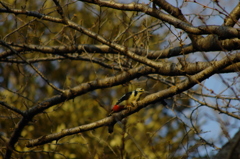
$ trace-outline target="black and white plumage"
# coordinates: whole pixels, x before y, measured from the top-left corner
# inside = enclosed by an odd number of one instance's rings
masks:
[[[146,91],[142,88],[137,88],[137,89],[131,92],[129,92],[125,94],[119,99],[115,105],[123,105],[127,106],[132,104],[132,102],[137,101],[141,98],[139,97]]]
[[[109,115],[109,116],[116,112],[118,112],[125,109],[130,109],[133,104],[132,102],[138,101],[140,98],[140,96],[146,91],[142,88],[137,88],[137,89],[131,92],[129,92],[123,95],[117,102],[114,106],[113,105],[112,111]],[[114,124],[116,123],[114,123],[108,126],[108,132],[111,133],[113,132]]]

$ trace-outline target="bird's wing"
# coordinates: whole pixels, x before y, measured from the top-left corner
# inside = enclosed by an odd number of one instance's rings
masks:
[[[125,94],[117,101],[118,102],[114,105],[119,105],[122,101],[127,100],[128,100],[130,96],[132,93],[133,92],[129,92]]]

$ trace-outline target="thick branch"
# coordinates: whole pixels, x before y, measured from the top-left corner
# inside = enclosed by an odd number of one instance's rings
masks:
[[[10,158],[13,149],[15,144],[18,140],[24,127],[28,124],[28,122],[32,120],[34,116],[55,105],[74,98],[77,96],[84,94],[88,92],[96,89],[109,87],[124,83],[148,73],[154,72],[154,70],[148,67],[137,67],[139,68],[132,69],[128,71],[122,73],[118,75],[113,77],[109,77],[104,79],[92,81],[87,83],[84,83],[69,90],[65,90],[63,95],[57,95],[44,101],[33,107],[29,110],[25,112],[23,117],[22,118],[17,124],[15,129],[9,140],[5,156],[5,158]]]
[[[163,13],[156,9],[151,8],[144,4],[134,3],[124,4],[111,1],[89,0],[80,0],[82,1],[99,5],[99,6],[103,6],[119,10],[132,11],[139,11],[147,14],[158,19],[168,22],[170,24],[187,32],[187,33],[199,35],[204,34],[217,34],[219,37],[224,38],[231,38],[240,37],[240,31],[237,29],[231,27],[223,26],[213,26],[215,25],[209,26],[211,25],[205,26],[195,27],[185,22],[170,15]]]
[[[133,59],[137,61],[145,64],[151,67],[158,68],[163,66],[163,63],[159,62],[156,62],[152,61],[145,57],[134,54],[132,51],[128,51],[128,48],[117,44],[112,42],[105,39],[99,35],[86,29],[79,25],[70,21],[68,21],[65,23],[69,25],[69,27],[74,28],[74,29],[84,33],[85,34],[99,41],[100,42],[105,44]],[[234,31],[234,28],[227,28],[223,26],[212,26],[204,27],[206,26],[202,26],[200,27],[202,31],[206,30],[210,32],[211,33],[215,33],[217,29],[218,30],[223,34],[226,35],[231,35],[231,33],[237,34],[236,36],[238,36],[238,31],[235,29]],[[203,48],[203,50],[212,48],[217,49],[222,49],[220,45],[216,45],[216,44],[218,41],[216,37],[212,36],[206,38],[213,40],[212,41],[211,43],[206,43],[205,38],[201,38],[197,43],[197,49],[201,49],[202,46]],[[41,15],[43,16],[40,18],[47,20],[55,22],[59,22],[61,23],[64,21],[57,19],[59,18],[53,18],[53,17]],[[36,13],[32,14],[32,12],[25,11],[21,11],[14,9],[15,10],[11,9],[12,10],[4,10],[7,11],[19,13],[26,14],[34,16],[36,15]],[[201,43],[204,43],[204,45],[201,45]],[[206,45],[206,44],[210,44],[211,45]],[[225,31],[228,30],[230,31]],[[1,12],[1,8],[0,10]]]
[[[105,45],[80,45],[76,48],[72,47],[62,47],[60,46],[46,47],[34,45],[17,45],[23,47],[23,51],[27,49],[33,51],[38,51],[46,53],[58,54],[64,58],[56,57],[52,57],[33,59],[28,59],[29,62],[33,62],[44,61],[64,59],[79,60],[88,61],[96,63],[106,68],[119,70],[119,67],[115,67],[110,65],[108,65],[105,63],[101,63],[101,60],[96,58],[92,58],[90,59],[83,56],[78,56],[76,57],[68,55],[67,54],[66,52],[73,52],[74,50],[79,51],[90,51],[93,53],[97,51],[103,52],[109,50],[113,51],[111,48]],[[206,62],[196,62],[192,63],[184,61],[184,63],[178,64],[177,64],[170,62],[164,62],[164,66],[159,66],[154,72],[162,75],[171,76],[193,75],[205,69],[211,65],[215,64],[218,61]],[[239,63],[234,63],[231,65],[218,71],[218,73],[223,73],[238,72],[240,69],[240,63],[238,62]],[[6,62],[17,63],[25,63],[25,61],[21,61],[13,59],[1,59],[0,61]],[[229,43],[229,46],[234,45],[235,45],[233,40],[224,40],[224,42]],[[239,41],[240,43],[240,40],[236,40]]]
[[[112,117],[108,117],[103,119],[102,119],[92,123],[76,127],[68,129],[65,129],[60,132],[51,134],[49,135],[42,136],[36,139],[32,140],[29,141],[26,146],[29,147],[31,147],[48,143],[54,140],[58,140],[66,136],[68,136],[74,134],[91,130],[107,125],[111,123],[113,119]]]
[[[137,48],[129,48],[130,51],[142,56],[144,56],[150,59],[159,59],[172,57],[177,56],[185,55],[199,51],[219,51],[228,50],[228,51],[240,49],[240,39],[236,38],[233,39],[219,40],[215,37],[212,38],[206,37],[199,40],[198,41],[198,48],[194,48],[191,44],[176,47],[168,48],[161,50],[149,50]],[[7,45],[15,46],[15,50],[20,52],[25,51],[36,51],[44,53],[49,53],[61,55],[65,54],[74,53],[85,53],[83,52],[92,53],[107,53],[116,54],[119,52],[106,45],[93,45],[87,44],[67,46],[47,46],[20,44],[10,43]],[[0,54],[0,58],[5,58],[14,54],[11,50],[6,50],[8,51],[5,51]],[[215,40],[212,39],[215,38]]]
[[[163,100],[163,99],[168,97],[173,96],[187,90],[197,84],[206,79],[214,74],[219,70],[229,65],[233,62],[240,61],[240,55],[234,55],[230,57],[226,57],[222,60],[218,62],[214,65],[209,66],[209,67],[195,75],[189,77],[189,79],[181,83],[177,84],[177,85],[150,95],[146,97],[142,100],[136,103],[135,102],[136,107],[134,107],[129,111],[124,111],[114,115],[92,123],[90,124],[85,125],[69,129],[66,129],[61,132],[55,133],[56,134],[47,135],[37,138],[39,139],[30,140],[26,146],[31,147],[39,145],[50,142],[54,140],[57,140],[65,136],[90,130],[98,128],[102,126],[112,124],[114,125],[117,121],[121,121],[124,118],[140,110],[150,104]]]
[[[155,72],[162,75],[171,76],[177,76],[192,75],[197,73],[205,69],[211,65],[213,65],[218,61],[206,62],[196,62],[192,63],[184,61],[186,62],[179,64],[177,64],[169,62],[165,62],[164,67],[159,67],[157,70],[159,71],[153,71]],[[100,62],[104,60],[103,59],[95,58],[91,58],[79,56],[76,57],[68,55],[63,54],[62,57],[51,57],[32,59],[28,59],[29,62],[34,63],[42,61],[64,60],[68,59],[75,60],[87,61],[95,63],[100,65],[103,67],[110,69],[121,70],[121,69],[113,64],[106,64],[106,62]],[[218,73],[224,73],[239,72],[240,68],[240,62],[236,63],[234,63],[231,65],[218,71]],[[12,63],[25,63],[25,61],[18,60],[14,59],[0,59],[0,61]],[[130,69],[126,67],[127,68],[121,67],[125,70],[126,70]]]
[[[160,9],[164,9],[166,11],[170,14],[186,23],[190,24],[191,26],[191,24],[184,16],[179,8],[175,7],[166,1],[164,0],[153,0],[153,5],[154,3],[160,7]],[[189,34],[189,36],[193,42],[195,40],[198,38],[197,36],[193,34]]]
[[[101,36],[95,33],[90,31],[85,28],[70,21],[68,21],[67,24],[72,28],[81,32],[82,32],[90,37],[91,37],[115,49],[125,55],[137,61],[147,65],[149,66],[157,69],[164,68],[166,67],[165,63],[161,62],[156,62],[148,59],[148,58],[141,56],[137,55],[133,52],[129,51],[128,48],[115,43],[107,40]],[[205,46],[205,49],[210,48],[214,45],[214,42],[210,42],[212,43],[204,43],[209,45],[203,45],[204,48]],[[218,40],[214,37],[216,36],[208,36],[207,38],[211,40],[212,41],[216,41]],[[201,40],[197,43],[201,43],[202,42]],[[215,46],[218,48],[220,48],[220,46]],[[166,72],[164,73],[161,74],[166,74]],[[172,66],[173,65],[169,66],[172,67]],[[166,71],[168,72],[170,71]]]
[[[240,1],[238,4],[232,11],[229,15],[224,21],[224,25],[227,26],[232,26],[233,27],[237,22],[240,17]]]
[[[240,37],[240,31],[237,29],[231,27],[225,26],[220,26],[212,25],[196,27],[190,25],[170,15],[168,15],[157,10],[151,8],[146,5],[142,4],[137,4],[133,3],[129,4],[116,3],[112,1],[111,2],[107,1],[91,0],[83,0],[83,1],[100,5],[100,6],[104,6],[120,10],[135,11],[140,11],[145,13],[156,18],[167,22],[172,25],[185,31],[188,33],[199,35],[206,34],[217,34],[219,37],[224,38],[231,38]],[[5,13],[22,14],[35,17],[41,19],[50,21],[58,23],[64,23],[64,21],[60,18],[53,17],[42,14],[37,12],[18,9],[8,9],[0,8],[0,13],[5,12]]]
[[[240,153],[239,148],[240,150],[240,129],[231,140],[225,144],[213,158],[214,159],[218,159],[222,158],[227,159],[239,159]]]

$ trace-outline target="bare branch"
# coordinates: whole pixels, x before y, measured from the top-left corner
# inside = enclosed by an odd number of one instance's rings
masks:
[[[186,90],[198,83],[209,77],[216,72],[216,70],[223,68],[232,63],[233,61],[240,60],[240,55],[236,55],[231,57],[225,58],[214,65],[210,66],[204,70],[197,74],[192,76],[187,80],[184,82],[177,84],[177,85],[150,95],[149,95],[142,100],[134,104],[138,105],[129,111],[124,111],[110,117],[105,118],[96,122],[82,126],[83,127],[78,127],[70,129],[66,129],[61,132],[55,134],[47,135],[40,137],[37,139],[31,141],[26,145],[30,147],[35,146],[56,140],[60,139],[60,138],[68,135],[72,135],[74,133],[79,133],[85,131],[90,130],[106,125],[114,125],[117,121],[121,121],[124,118],[140,110],[150,104],[176,94],[181,93]],[[77,88],[73,88],[70,93],[65,93],[68,94],[68,98],[72,98],[73,95],[80,93],[81,92],[77,92]],[[98,81],[98,84],[101,85],[101,81]],[[88,85],[94,86],[94,84],[90,84]],[[34,111],[29,111],[32,112]]]
[[[55,4],[57,7],[57,12],[58,12],[65,23],[67,22],[66,17],[65,17],[63,9],[59,3],[58,0],[53,0]]]
[[[191,25],[192,24],[188,21],[187,20],[184,16],[179,8],[175,7],[166,1],[164,0],[153,0],[153,3],[157,3],[155,4],[157,5],[161,8],[160,9],[162,8],[168,12],[168,13],[181,20]],[[193,34],[189,34],[189,36],[192,40],[196,40],[196,38],[201,38]]]
[[[173,25],[177,28],[179,28],[187,32],[188,33],[199,35],[204,34],[216,34],[220,37],[225,38],[231,38],[240,37],[240,34],[238,29],[225,26],[220,26],[212,25],[195,27],[188,24],[178,19],[166,14],[159,12],[161,11],[153,10],[153,9],[142,4],[126,4],[116,3],[114,2],[110,3],[107,1],[100,1],[96,2],[93,0],[83,0],[86,2],[100,4],[98,5],[110,7],[115,9],[133,11],[141,11],[152,16],[167,22]],[[46,20],[58,23],[63,23],[62,19],[49,16],[36,12],[24,10],[16,9],[11,9],[11,10],[0,8],[0,13],[3,12],[7,13],[20,14],[24,14],[45,20]],[[75,26],[72,24],[74,23],[70,24],[70,27]]]
[[[170,24],[187,32],[187,33],[199,35],[204,34],[216,34],[221,37],[224,38],[229,38],[240,37],[240,33],[238,29],[233,28],[224,26],[213,26],[207,25],[209,26],[203,26],[195,27],[185,22],[170,15],[168,15],[159,11],[155,9],[151,8],[144,4],[140,4],[132,3],[126,4],[114,2],[95,0],[80,0],[82,1],[95,4],[102,6],[108,7],[120,10],[131,11],[140,11],[156,18],[167,22]]]
[[[218,61],[213,61],[211,62],[196,62],[192,63],[186,61],[184,66],[181,64],[176,64],[168,62],[164,62],[164,66],[159,65],[157,69],[159,74],[163,75],[172,76],[179,76],[189,74],[187,75],[192,75],[197,73],[216,63]],[[73,60],[80,60],[93,62],[110,69],[114,68],[114,69],[118,70],[121,68],[116,67],[113,65],[107,65],[104,63],[102,63],[100,59],[94,58],[89,59],[89,58],[81,56],[72,56],[65,54],[59,54],[59,53],[67,51],[72,52],[72,47],[68,48],[69,47],[62,47],[58,48],[57,46],[53,47],[38,47],[34,45],[31,45],[26,48],[30,49],[34,49],[32,50],[37,51],[45,52],[50,51],[49,53],[51,53],[56,54],[55,50],[60,51],[56,53],[66,58]],[[235,72],[240,70],[240,63],[238,62],[220,70],[218,70],[218,73],[224,73]],[[95,52],[94,50],[96,47],[96,51],[100,50],[102,51],[110,49],[109,47],[105,46],[100,46],[100,48],[97,47],[99,46],[90,46],[90,47],[83,45],[84,46],[80,46],[80,47],[89,51]],[[30,62],[34,62],[51,60],[59,60],[64,58],[57,57],[53,58],[48,57],[42,59],[38,58],[37,60],[33,59],[29,59],[28,61]],[[21,63],[25,63],[25,61],[17,61],[13,59],[7,60],[9,59],[2,59],[0,61]],[[24,46],[24,51],[26,47],[27,46]],[[103,48],[103,50],[100,49]]]
[[[29,147],[31,147],[48,143],[54,140],[58,140],[66,136],[83,132],[91,130],[104,126],[108,124],[110,124],[111,120],[113,120],[113,118],[112,117],[109,117],[102,119],[92,123],[76,127],[69,129],[65,129],[60,132],[51,134],[50,135],[46,135],[38,138],[39,139],[30,140],[27,144],[26,146]]]
[[[226,17],[224,24],[226,26],[234,26],[234,23],[235,25],[240,17],[240,1],[238,4],[232,11],[229,15],[229,16]]]
[[[226,159],[237,159],[239,156],[240,155],[238,150],[240,146],[240,131],[238,131],[232,139],[223,146],[223,147],[217,154],[213,159],[225,158]]]
[[[23,116],[24,116],[24,112],[18,109],[13,106],[8,105],[6,102],[0,101],[0,105],[1,105],[14,112]]]
[[[225,138],[230,139],[230,132],[235,128],[239,119],[239,101],[240,43],[240,31],[237,27],[240,15],[239,2],[230,3],[217,1],[202,2],[192,1],[183,1],[174,3],[164,0],[153,0],[146,3],[122,3],[113,1],[95,0],[87,0],[68,2],[56,0],[39,2],[15,2],[11,4],[0,1],[2,17],[3,28],[0,32],[3,33],[0,43],[2,47],[0,55],[0,82],[4,91],[0,94],[7,97],[0,104],[2,110],[3,126],[8,125],[0,134],[1,143],[5,150],[1,154],[5,159],[16,158],[23,158],[29,152],[33,157],[37,152],[50,154],[58,151],[67,144],[78,144],[84,140],[87,144],[86,148],[91,158],[103,152],[102,150],[93,151],[89,145],[95,143],[94,139],[88,142],[89,136],[83,132],[107,126],[113,128],[118,121],[122,121],[122,131],[117,131],[106,138],[107,134],[104,129],[90,132],[99,145],[104,141],[105,147],[110,149],[112,156],[126,158],[130,153],[126,152],[126,139],[130,139],[131,144],[134,148],[131,153],[138,152],[140,157],[148,158],[150,153],[154,153],[155,158],[159,157],[156,152],[160,148],[157,143],[163,136],[158,134],[161,130],[167,128],[166,138],[180,137],[177,142],[173,141],[173,146],[164,141],[165,152],[161,149],[160,154],[167,152],[167,158],[177,158],[198,155],[196,149],[201,146],[218,148],[214,145],[224,142]],[[192,118],[195,110],[199,110],[203,105],[219,113],[218,117],[210,115],[207,119],[216,120],[222,130],[221,141],[212,142],[201,135],[204,124],[197,122],[200,117]],[[124,110],[109,117],[103,116],[115,102],[117,96],[135,88],[140,87],[150,92],[148,95],[144,94],[140,101],[133,101],[131,109]],[[55,145],[52,143],[48,152],[41,150],[42,146],[25,151],[24,146],[31,147],[52,142],[71,135],[72,140],[62,140]],[[41,129],[39,133],[35,131],[44,119],[42,113],[46,114],[49,121],[46,126],[52,130]],[[72,122],[61,122],[53,118],[67,111],[75,113],[68,113],[61,119],[67,121],[70,117]],[[238,145],[234,143],[229,149],[228,158],[233,158]],[[209,21],[218,18],[224,19],[224,24],[208,25]],[[120,149],[112,141],[114,135],[119,137],[122,143]],[[144,146],[136,139],[138,137],[149,136],[148,140]],[[221,119],[226,117],[236,122],[229,127],[230,121]],[[165,124],[174,124],[178,124],[177,128],[169,128]],[[170,105],[163,108],[161,101],[165,100]],[[216,90],[209,82],[215,83],[217,77],[216,84],[220,84]],[[141,133],[134,137],[135,130],[141,128]],[[185,14],[182,10],[191,8],[191,12]],[[83,117],[81,121],[75,117],[80,113]],[[135,113],[130,120],[121,120]],[[45,74],[54,81],[54,85],[46,78]],[[79,132],[82,139],[77,140],[73,137],[79,137]],[[101,139],[99,133],[100,131],[105,137]],[[93,110],[100,113],[92,115]],[[75,110],[84,109],[76,114]],[[61,153],[65,154],[69,149],[66,149]],[[153,141],[155,146],[149,148]],[[192,122],[192,126],[188,126],[188,122]],[[137,112],[144,109],[148,111],[142,111],[137,114]],[[57,150],[51,147],[59,146]],[[190,7],[197,7],[195,11]],[[228,11],[229,7],[232,7],[232,11]],[[18,109],[25,106],[25,110]],[[55,85],[66,89],[62,90]],[[140,113],[145,116],[138,117]],[[116,85],[116,90],[111,88]],[[220,73],[232,73],[224,75]],[[208,113],[203,115],[207,117]]]
[[[216,39],[212,40],[214,39],[207,37],[198,41],[198,48],[193,47],[193,45],[191,44],[181,46],[177,47],[168,48],[161,50],[150,50],[135,48],[129,48],[130,51],[142,56],[145,56],[150,59],[159,59],[172,57],[176,56],[185,55],[199,51],[215,51],[230,50],[228,51],[240,49],[240,41],[238,38],[222,40]],[[116,54],[119,52],[106,45],[92,45],[88,44],[67,46],[42,46],[36,45],[8,43],[8,45],[13,46],[15,46],[14,49],[19,52],[24,51],[36,51],[44,53],[50,53],[55,54],[57,53],[59,55],[71,53],[80,53],[80,54],[84,52],[91,53],[101,53],[112,54]],[[14,54],[11,50],[6,50],[8,51],[5,51],[0,54],[0,58],[5,58]],[[209,43],[207,47],[205,43]],[[213,41],[215,42],[217,43],[213,43]],[[211,45],[209,45],[210,42]]]
[[[33,65],[29,62],[23,57],[15,50],[10,46],[6,43],[4,41],[0,40],[0,44],[1,44],[6,47],[7,47],[13,52],[30,66],[47,84],[48,82],[49,87],[50,85],[51,87],[59,92],[63,92],[58,88],[56,87],[51,83],[50,83],[46,77]]]

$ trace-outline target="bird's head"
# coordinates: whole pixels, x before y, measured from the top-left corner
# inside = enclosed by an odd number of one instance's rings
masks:
[[[136,91],[140,93],[142,93],[147,92],[142,88],[137,88]]]

